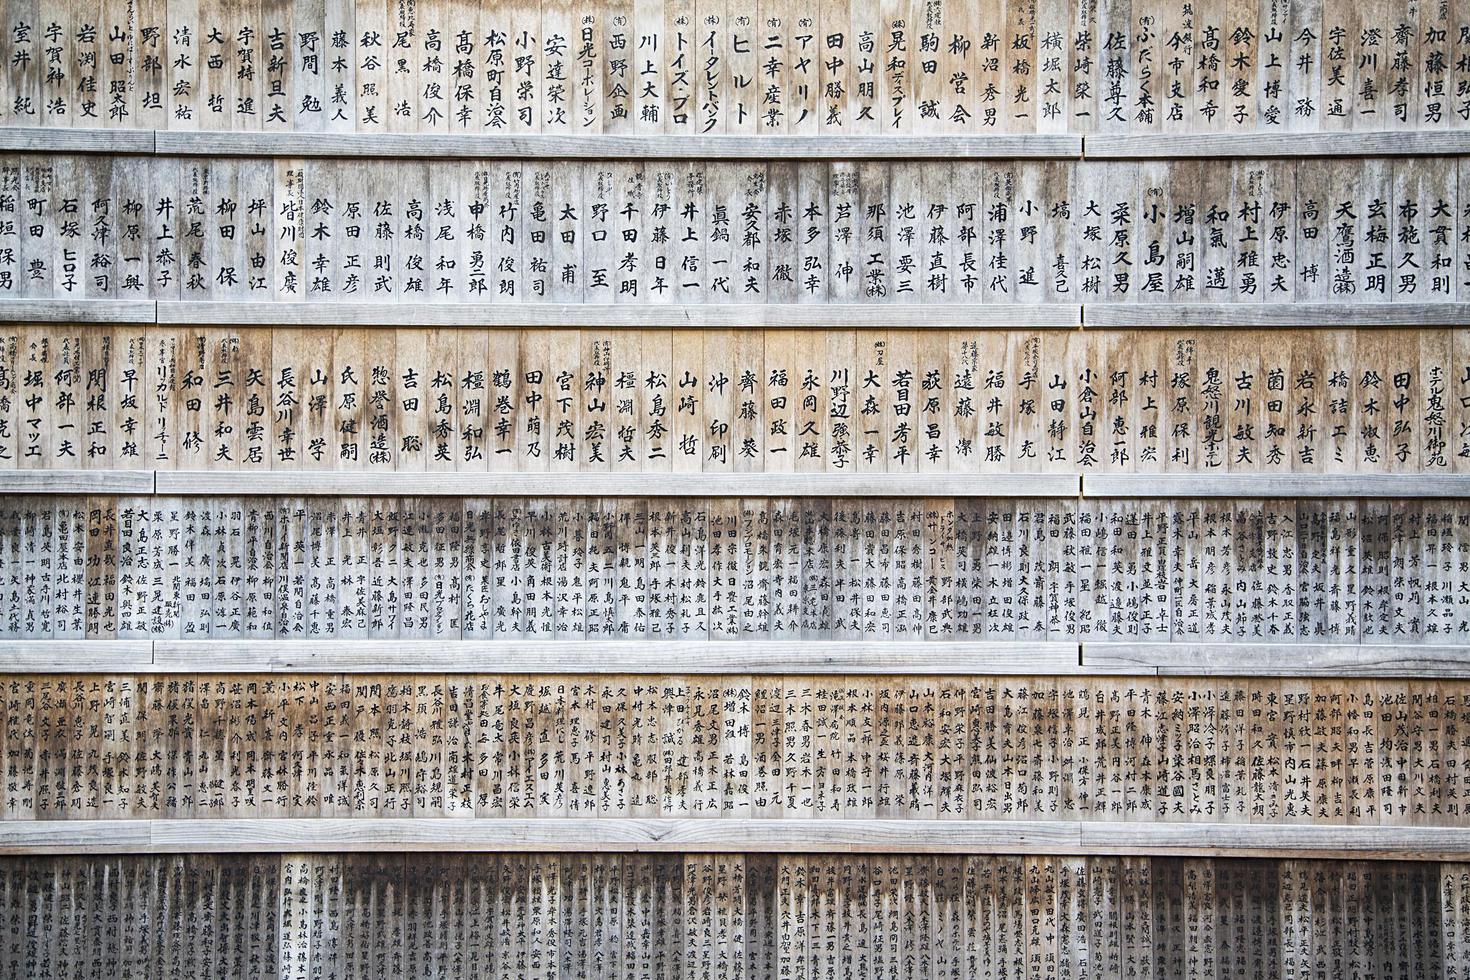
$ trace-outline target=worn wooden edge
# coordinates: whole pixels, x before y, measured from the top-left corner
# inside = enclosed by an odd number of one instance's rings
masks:
[[[268,471],[255,473],[224,471],[157,471],[156,488],[159,494],[201,495],[222,494],[311,496],[316,495],[510,496],[583,497],[892,497],[915,496],[960,497],[1074,497],[1080,482],[1075,474],[1006,474],[984,475],[935,474],[745,473],[492,473],[488,474],[403,472],[381,473]]]
[[[1459,861],[1470,855],[1470,829],[1457,827],[1368,826],[1289,824],[1195,824],[1191,823],[1147,822],[1078,822],[1082,855],[1266,857],[1323,859]]]
[[[82,129],[0,126],[0,151],[15,152],[53,152],[131,154],[151,154],[155,152],[156,136],[154,129]]]
[[[1151,676],[1470,678],[1470,646],[1350,644],[1168,643],[1083,642],[1081,659],[1084,669]]]
[[[343,818],[0,821],[0,854],[145,853],[256,853],[411,852],[848,853],[1090,855],[1222,856],[1297,857],[1402,860],[1463,860],[1470,852],[1470,831],[1460,828],[1257,824],[865,819],[483,818]]]
[[[1146,303],[1086,304],[1083,310],[1084,328],[1171,328],[1206,327],[1230,328],[1249,327],[1322,327],[1326,328],[1459,326],[1470,323],[1470,304],[1445,302],[1421,304],[1373,303],[1232,303],[1228,304]]]
[[[1406,156],[1431,155],[1454,155],[1470,153],[1470,133],[1443,131],[1398,131],[1384,132],[1196,134],[1164,135],[1083,135],[1083,156],[1090,159],[1260,158],[1281,157]]]
[[[81,470],[47,469],[43,470],[0,470],[0,494],[152,494],[155,487],[155,470]]]
[[[1076,304],[890,304],[644,304],[638,305],[535,303],[512,304],[438,303],[304,303],[165,300],[158,303],[158,323],[207,325],[326,325],[399,328],[407,324],[417,327],[590,327],[617,329],[720,327],[727,328],[964,328],[1076,328],[1082,324],[1082,308]]]
[[[776,640],[689,641],[685,640],[533,641],[521,640],[160,640],[154,641],[152,668],[159,671],[227,672],[351,672],[645,674],[950,675],[1019,674],[1072,675],[1091,672],[1080,666],[1076,642],[999,643],[995,642]]]
[[[154,135],[157,154],[313,157],[394,157],[456,159],[765,159],[788,160],[897,159],[1078,159],[1084,153],[1081,135],[1054,134],[1001,134],[985,136],[907,136],[837,137],[707,135],[693,136],[661,135],[634,136],[602,134],[575,136],[543,134],[500,136],[429,134],[277,133],[159,131]]]
[[[151,300],[140,301],[95,299],[0,299],[0,322],[61,323],[155,323],[157,318],[157,303]]]
[[[1185,498],[1210,497],[1257,498],[1379,498],[1438,499],[1470,497],[1470,475],[1442,474],[1265,474],[1234,473],[1230,474],[1084,474],[1082,481],[1082,496],[1087,497]]]
[[[153,640],[0,640],[0,673],[86,673],[133,672],[153,669]]]

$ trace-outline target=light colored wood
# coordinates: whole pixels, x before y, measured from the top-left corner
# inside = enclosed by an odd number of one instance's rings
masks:
[[[157,303],[146,301],[94,299],[88,300],[40,299],[0,299],[0,322],[17,323],[154,323],[157,317]]]
[[[405,157],[431,159],[656,159],[679,160],[766,159],[815,160],[884,159],[1079,159],[1083,149],[1081,136],[1058,134],[999,134],[982,136],[874,137],[699,135],[631,135],[609,134],[578,136],[545,133],[490,137],[425,133],[403,134],[207,132],[161,131],[154,134],[158,154],[225,156],[360,157]],[[31,138],[35,144],[0,149],[50,149],[46,141],[78,133],[70,130],[38,130]],[[98,152],[151,152],[154,146],[143,149],[94,148],[79,139],[80,149]],[[106,131],[88,135],[105,137],[118,131]]]
[[[168,301],[158,303],[158,322],[183,324],[334,325],[400,327],[409,322],[417,326],[472,327],[593,327],[602,329],[675,327],[837,327],[986,328],[1037,327],[1074,328],[1082,324],[1082,308],[1073,304],[1010,305],[734,304],[683,305],[522,303],[518,304],[397,304]],[[2,302],[0,313],[13,301]]]
[[[19,673],[87,673],[146,670],[153,664],[153,643],[146,640],[64,640],[53,639],[41,641],[0,640],[0,671]]]
[[[1202,133],[1167,135],[1084,135],[1083,157],[1090,159],[1145,159],[1405,156],[1448,156],[1470,153],[1470,133],[1442,131],[1405,131],[1401,132],[1284,133]],[[166,134],[159,133],[160,143]]]
[[[1192,498],[1206,497],[1235,498],[1327,498],[1456,499],[1470,496],[1470,478],[1451,474],[1234,474],[1083,474],[1083,497]]]
[[[1470,678],[1470,647],[1422,645],[1338,644],[1240,644],[1083,642],[1082,663],[1085,670],[1132,671],[1147,675],[1170,676],[1408,677]]]
[[[991,643],[782,640],[608,642],[515,640],[490,641],[388,640],[162,640],[153,644],[153,668],[183,672],[329,672],[378,673],[397,672],[632,674],[663,673],[702,674],[930,675],[935,674],[1076,674],[1096,672],[1079,666],[1076,643]],[[52,649],[63,641],[0,641],[0,658],[14,650],[19,662],[49,663],[63,672],[72,648]],[[9,668],[11,659],[4,659],[0,668]],[[118,644],[98,644],[104,650]]]
[[[958,496],[1050,497],[1075,496],[1079,480],[1073,473],[976,475],[957,474],[717,473],[418,473],[290,472],[168,471],[157,473],[158,494],[370,495],[391,494],[422,496],[655,497],[891,497]]]
[[[1142,328],[1165,327],[1176,329],[1195,327],[1323,327],[1340,328],[1394,326],[1460,326],[1470,321],[1470,303],[1271,303],[1215,304],[1191,303],[1156,304],[1086,303],[1083,312],[1084,328]]]
[[[1270,824],[1180,824],[1014,820],[907,820],[602,818],[539,817],[532,819],[313,818],[0,821],[0,854],[259,853],[400,852],[464,851],[468,852],[779,853],[840,851],[844,853],[1087,855],[1128,854],[1158,856],[1299,857],[1369,860],[1463,860],[1470,850],[1464,830],[1442,827],[1343,827]]]
[[[117,154],[154,154],[156,131],[144,129],[85,129],[10,127],[0,127],[0,151],[13,152],[59,152]],[[1080,139],[1077,153],[1080,157]]]
[[[154,491],[155,475],[153,470],[87,470],[34,469],[30,470],[0,470],[0,494],[150,494]]]

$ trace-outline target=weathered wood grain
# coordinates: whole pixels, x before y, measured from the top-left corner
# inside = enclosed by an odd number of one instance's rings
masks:
[[[34,469],[8,470],[0,469],[0,493],[15,494],[150,494],[155,491],[155,473],[151,470],[68,470]]]
[[[1123,671],[1133,669],[1156,676],[1299,677],[1383,677],[1462,678],[1470,676],[1470,648],[1449,646],[1327,645],[1310,643],[1293,645],[1164,643],[1126,643],[1102,641],[1082,643],[1083,667]]]
[[[606,134],[579,136],[548,133],[488,137],[430,133],[404,134],[194,132],[161,130],[154,135],[157,153],[191,156],[251,156],[458,159],[604,159],[694,160],[1011,159],[1076,159],[1082,156],[1082,137],[1062,134],[999,134],[979,136],[929,136],[922,138],[840,136],[632,135]],[[0,149],[74,149],[63,142],[76,131],[40,130],[19,145]],[[107,149],[103,144],[110,131],[97,131],[89,143],[84,131],[72,139],[80,150],[99,152],[152,152],[155,145],[142,150]]]
[[[1149,135],[1085,135],[1083,155],[1087,159],[1278,158],[1284,157],[1319,158],[1363,156],[1455,156],[1470,152],[1470,134],[1444,131],[1381,132],[1265,133]],[[161,144],[165,134],[159,134]]]
[[[1082,325],[1082,307],[1070,304],[1007,305],[881,306],[856,304],[604,305],[594,303],[456,304],[297,303],[281,302],[206,302],[169,300],[158,303],[158,322],[182,324],[289,325],[335,325],[401,327],[406,321],[417,326],[471,327],[579,327],[612,329],[837,327],[978,328],[1043,327],[1072,328]]]
[[[938,474],[742,473],[732,474],[678,473],[500,473],[480,475],[456,472],[435,473],[269,472],[239,473],[173,470],[157,472],[157,493],[201,495],[232,493],[304,496],[395,494],[418,496],[675,497],[859,497],[952,496],[1057,497],[1075,495],[1079,478],[1066,473],[986,475]]]
[[[777,673],[824,675],[961,674],[1005,673],[1072,674],[1088,672],[1079,666],[1076,643],[1030,642],[1023,646],[996,643],[739,640],[702,642],[672,641],[660,643],[514,640],[474,641],[403,640],[168,640],[152,643],[151,665],[158,670],[185,672],[310,672],[391,673],[396,671],[482,673],[488,672],[617,675],[672,672],[695,675],[735,675]],[[56,640],[29,644],[0,642],[0,668],[21,670],[20,664],[52,664],[54,670],[65,671],[70,646],[50,652]],[[83,672],[100,668],[79,666],[72,672]]]
[[[368,852],[633,853],[793,854],[836,850],[844,853],[1098,855],[1123,853],[1156,856],[1255,857],[1449,861],[1463,860],[1469,847],[1461,830],[1446,828],[1201,824],[1178,826],[1110,822],[764,819],[760,820],[592,819],[544,818],[493,820],[387,818],[343,820],[323,819],[48,821],[6,821],[0,824],[0,855],[86,854],[275,853],[307,854]]]
[[[1256,474],[1089,474],[1082,476],[1083,497],[1182,498],[1210,497],[1233,498],[1319,498],[1456,499],[1470,496],[1470,482],[1458,475],[1444,474],[1391,475],[1387,474],[1302,474],[1298,475]]]

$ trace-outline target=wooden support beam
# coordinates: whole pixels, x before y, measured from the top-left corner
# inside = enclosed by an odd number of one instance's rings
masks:
[[[103,129],[0,126],[0,151],[17,152],[136,154],[153,154],[156,148],[156,131],[146,129]]]
[[[222,471],[158,471],[156,478],[158,494],[207,495],[364,495],[601,497],[1070,497],[1078,493],[1078,476],[1071,474],[997,474],[993,475],[933,474],[747,473],[462,473],[266,471],[253,473]]]
[[[1202,133],[1159,135],[1085,135],[1083,150],[1084,158],[1096,159],[1280,158],[1285,157],[1404,156],[1462,155],[1470,152],[1470,134],[1462,131],[1410,131],[1389,132],[1243,133]]]
[[[1226,304],[1161,303],[1157,304],[1086,304],[1083,311],[1084,328],[1181,328],[1210,327],[1229,328],[1322,327],[1326,328],[1463,326],[1470,323],[1470,303],[1248,303]]]
[[[39,673],[43,674],[133,672],[152,670],[154,654],[152,640],[18,640],[0,640],[0,673]]]
[[[1084,669],[1151,676],[1379,677],[1386,678],[1470,678],[1470,647],[1459,646],[1351,644],[1143,643],[1088,642],[1081,645]]]
[[[391,640],[160,640],[154,642],[154,670],[189,672],[349,672],[647,674],[935,675],[1018,674],[1072,675],[1087,672],[1079,665],[1077,643],[898,642],[806,640],[656,641],[632,640],[588,641],[489,640],[485,641]]]
[[[528,134],[509,136],[483,136],[434,134],[286,133],[160,131],[155,135],[158,154],[225,156],[328,157],[382,157],[436,159],[654,159],[699,160],[740,159],[758,160],[939,159],[1079,159],[1083,150],[1082,136],[1059,134],[1001,134],[982,136],[869,137],[716,135],[580,135]]]
[[[257,325],[327,325],[373,327],[595,327],[605,329],[693,328],[708,327],[735,328],[1002,328],[1076,328],[1082,324],[1082,308],[1075,304],[772,304],[625,305],[538,303],[502,304],[414,303],[321,303],[162,301],[158,305],[159,323]]]
[[[49,469],[45,470],[0,470],[0,494],[53,494],[58,495],[97,494],[152,494],[155,487],[155,473],[151,470],[85,470]]]
[[[150,300],[141,301],[94,299],[0,299],[0,322],[39,323],[155,323],[157,318],[157,304]]]
[[[1464,860],[1470,856],[1470,834],[1461,828],[1437,827],[1061,821],[603,818],[464,819],[458,818],[298,818],[290,819],[199,819],[0,821],[0,854],[141,853],[522,852],[743,853],[846,853],[1096,855],[1106,854],[1419,860]]]
[[[1401,474],[1188,474],[1085,474],[1082,481],[1084,497],[1143,498],[1389,498],[1450,499],[1470,497],[1470,475],[1409,473]]]

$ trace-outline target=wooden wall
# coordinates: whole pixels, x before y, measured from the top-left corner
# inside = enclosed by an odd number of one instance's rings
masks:
[[[949,857],[775,857],[690,854],[680,857],[630,855],[97,857],[6,859],[0,892],[0,963],[9,976],[165,977],[187,975],[365,977],[391,976],[704,978],[853,976],[972,978],[1128,976],[1210,978],[1320,975],[1458,979],[1470,950],[1461,917],[1470,895],[1470,868],[1462,864],[1125,858]]]
[[[950,978],[1470,979],[1470,6],[1462,0],[877,0],[606,0],[167,0],[54,5],[5,0],[0,28],[0,978],[102,978]]]

